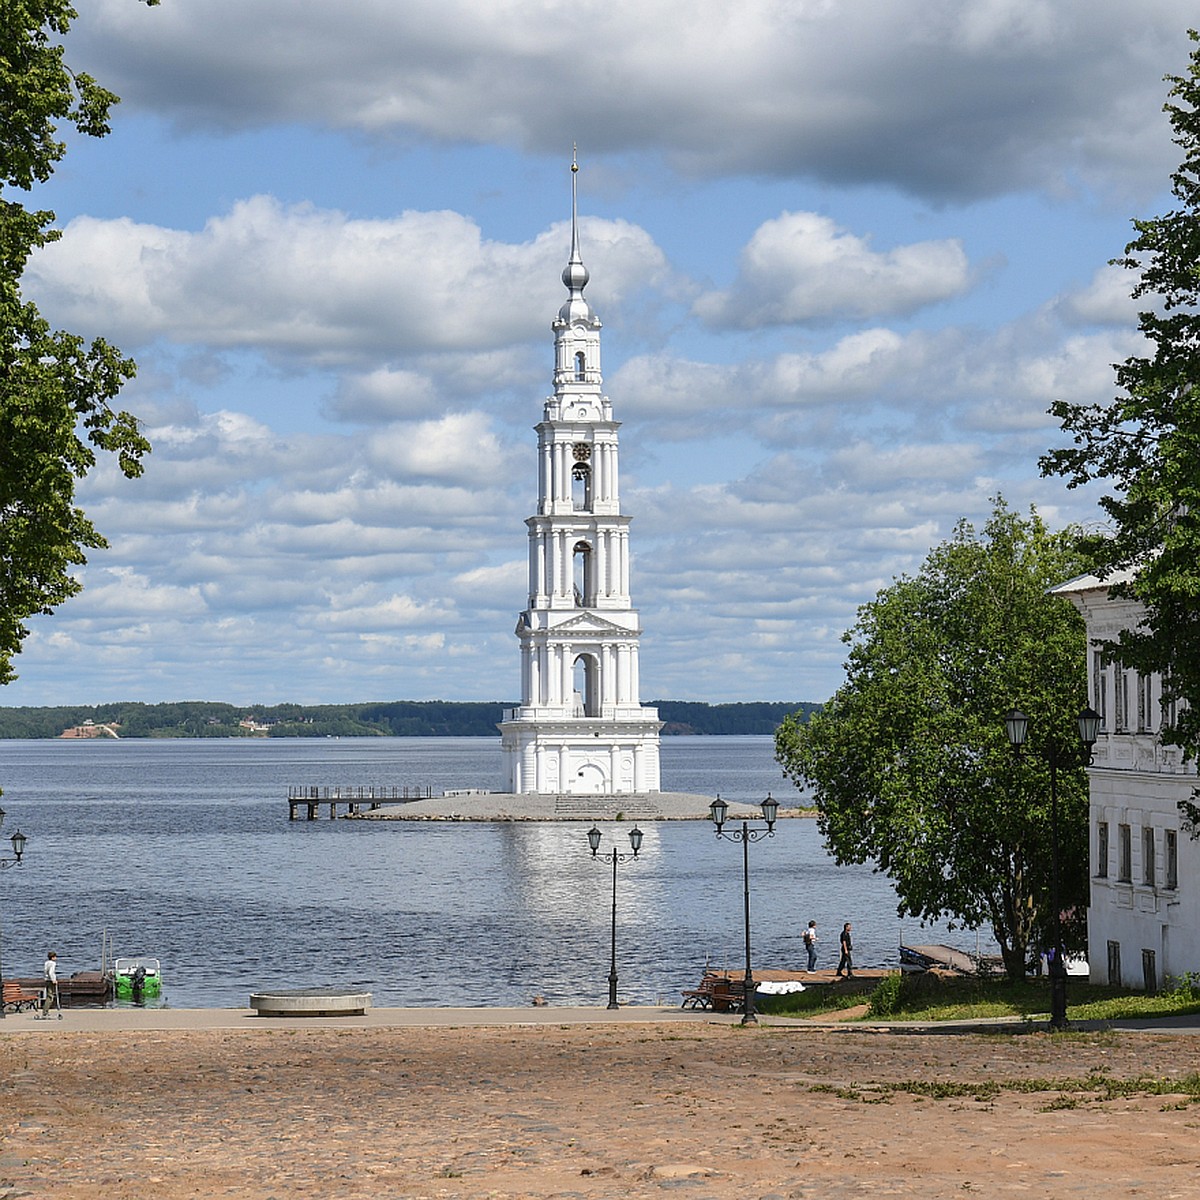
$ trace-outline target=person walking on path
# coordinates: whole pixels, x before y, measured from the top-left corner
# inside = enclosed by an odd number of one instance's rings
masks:
[[[853,978],[852,959],[852,952],[853,948],[851,932],[851,922],[846,922],[839,938],[841,953],[835,977],[842,977],[844,969],[846,978]]]
[[[57,957],[55,951],[49,951],[43,967],[44,987],[42,1001],[42,1013],[44,1017],[48,1015],[52,1006],[56,1006],[58,1002]]]
[[[811,920],[803,934],[803,940],[807,955],[807,964],[806,971],[811,972],[816,969],[817,954],[816,947],[818,938],[815,920]]]

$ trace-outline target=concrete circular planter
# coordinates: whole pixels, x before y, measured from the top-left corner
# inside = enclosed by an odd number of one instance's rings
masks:
[[[253,993],[250,998],[250,1007],[260,1016],[274,1016],[317,1017],[363,1015],[371,1005],[372,993],[353,991],[335,987],[321,987],[289,990],[275,990]]]

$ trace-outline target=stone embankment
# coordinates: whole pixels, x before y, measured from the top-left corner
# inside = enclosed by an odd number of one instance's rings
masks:
[[[708,820],[712,796],[672,792],[664,792],[618,795],[518,794],[494,792],[465,791],[460,793],[390,804],[372,811],[360,811],[352,819],[375,820],[544,821],[579,821],[624,820],[631,821]],[[757,805],[731,804],[727,821],[761,820],[761,812]],[[813,810],[780,808],[779,818],[812,815]]]

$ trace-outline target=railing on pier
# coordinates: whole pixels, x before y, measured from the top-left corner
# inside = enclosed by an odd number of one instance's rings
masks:
[[[433,797],[433,789],[428,786],[406,785],[402,787],[366,786],[361,785],[324,787],[310,785],[288,787],[289,820],[296,820],[298,810],[304,809],[308,820],[316,820],[320,806],[328,806],[330,820],[337,816],[338,807],[344,805],[348,814],[356,814],[362,807],[375,811],[386,804],[410,802]]]

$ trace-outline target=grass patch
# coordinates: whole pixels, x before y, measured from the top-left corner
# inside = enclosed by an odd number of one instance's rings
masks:
[[[755,1008],[759,1013],[777,1015],[806,1016],[856,1007],[864,1003],[868,994],[865,990],[853,991],[816,986],[810,986],[804,992],[773,995],[756,995]]]
[[[818,1084],[809,1087],[810,1092],[830,1094],[842,1099],[866,1103],[884,1103],[889,1095],[905,1094],[924,1099],[941,1100],[967,1099],[987,1103],[1005,1092],[1028,1094],[1048,1094],[1052,1097],[1042,1111],[1076,1108],[1083,1104],[1141,1097],[1166,1095],[1183,1097],[1164,1108],[1181,1109],[1200,1102],[1200,1074],[1194,1072],[1178,1078],[1144,1077],[1116,1080],[1102,1073],[1094,1072],[1081,1078],[1048,1078],[966,1081],[909,1080],[894,1082],[873,1082],[849,1088]]]
[[[1014,1017],[1032,1020],[1047,1019],[1050,1006],[1050,990],[1048,977],[1012,981],[1004,977],[963,977],[929,972],[908,974],[896,972],[883,979],[869,995],[817,987],[798,993],[762,998],[758,1006],[763,1013],[802,1016],[854,1007],[867,999],[871,1005],[866,1019],[912,1020],[929,1022]],[[1090,984],[1081,978],[1068,981],[1068,1019],[1072,1021],[1162,1017],[1200,1013],[1200,979],[1191,976],[1175,981],[1156,997],[1124,988]]]

